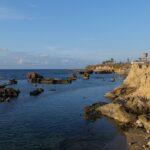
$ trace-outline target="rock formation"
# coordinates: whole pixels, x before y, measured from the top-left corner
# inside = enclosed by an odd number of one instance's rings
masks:
[[[93,73],[94,71],[97,75],[98,73],[101,74],[107,74],[114,73],[123,75],[127,75],[129,72],[130,66],[132,66],[128,63],[115,63],[113,64],[104,64],[90,65],[85,68],[88,70],[93,70]]]
[[[34,72],[31,72],[27,74],[27,78],[29,82],[34,83],[40,83],[41,81],[44,77],[40,75],[39,74]]]
[[[10,86],[11,85],[19,83],[16,81],[18,80],[12,79],[10,80],[9,81]]]
[[[95,109],[96,113],[97,111],[101,114],[115,120],[119,126],[127,128],[127,127],[131,128],[124,132],[127,137],[127,141],[129,142],[129,149],[133,150],[138,149],[142,149],[140,148],[146,147],[148,140],[150,137],[148,133],[150,133],[150,64],[148,63],[138,64],[140,63],[133,63],[131,67],[130,71],[127,77],[124,81],[123,84],[118,87],[112,91],[105,94],[106,97],[111,99],[112,103],[107,104],[103,106],[96,107]],[[142,141],[142,143],[138,137],[138,136],[141,137],[145,137]],[[146,137],[149,137],[147,140]],[[134,143],[133,141],[134,138]]]
[[[37,88],[37,89],[30,92],[30,96],[36,96],[44,92],[44,89],[40,88]]]
[[[107,95],[119,96],[132,97],[137,97],[137,96],[141,97],[145,97],[149,99],[150,99],[150,91],[149,93],[150,87],[150,64],[146,64],[146,63],[144,64],[132,64],[132,66],[129,73],[127,77],[124,81],[123,84],[111,92],[106,94]]]
[[[65,79],[50,78],[45,78],[37,73],[31,72],[33,73],[28,73],[27,75],[27,79],[30,83],[34,83],[47,84],[70,84],[72,81],[73,80],[69,78]]]
[[[16,90],[12,88],[7,88],[4,87],[0,88],[0,102],[4,102],[8,101],[12,98],[14,98],[18,97],[18,96],[20,92],[19,90]]]
[[[84,80],[88,80],[90,77],[91,76],[87,73],[82,74],[81,76]]]
[[[74,73],[72,74],[70,74],[68,78],[68,79],[72,80],[76,80],[77,79],[77,75]]]

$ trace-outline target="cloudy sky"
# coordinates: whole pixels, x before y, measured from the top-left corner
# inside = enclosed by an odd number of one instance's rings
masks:
[[[143,51],[150,51],[150,0],[0,0],[0,69],[15,68],[81,68],[88,64],[94,64],[113,57],[118,60],[126,60],[127,58],[134,59],[138,58]]]

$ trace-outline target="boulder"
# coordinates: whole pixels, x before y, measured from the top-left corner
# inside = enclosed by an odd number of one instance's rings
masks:
[[[33,72],[31,72],[27,74],[27,78],[29,82],[34,83],[40,83],[40,82],[43,78],[43,76],[39,75],[40,74]]]
[[[72,80],[76,80],[77,79],[77,75],[76,74],[73,74],[69,75],[68,79]]]
[[[16,90],[12,88],[0,88],[0,102],[3,102],[8,101],[12,98],[18,97],[18,96],[20,92],[19,90]]]
[[[37,89],[30,92],[30,96],[36,96],[44,92],[44,89],[40,88],[37,88]]]
[[[84,73],[82,76],[82,77],[84,80],[88,80],[90,77],[91,76],[87,73]]]
[[[9,83],[10,85],[17,84],[17,80],[13,79],[12,79],[8,81],[10,82]]]

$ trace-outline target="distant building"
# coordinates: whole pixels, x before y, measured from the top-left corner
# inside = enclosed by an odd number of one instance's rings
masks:
[[[148,60],[148,54],[149,53],[146,52],[142,53],[142,55],[141,59],[142,57],[142,61],[147,62]]]
[[[148,62],[148,54],[149,53],[146,52],[142,53],[142,55],[139,59],[139,60],[132,61],[131,64],[145,64],[143,63]]]
[[[144,64],[144,62],[143,61],[135,60],[136,61],[132,61],[131,64]]]

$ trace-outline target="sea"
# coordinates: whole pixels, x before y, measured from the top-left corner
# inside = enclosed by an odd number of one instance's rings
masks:
[[[0,70],[0,84],[7,83],[9,79],[16,79],[18,82],[18,84],[10,86],[21,91],[20,95],[9,102],[4,102],[0,103],[0,150],[127,150],[127,144],[125,136],[112,120],[102,116],[94,120],[86,120],[84,116],[84,108],[98,102],[106,102],[110,103],[111,101],[105,98],[104,95],[106,92],[110,91],[117,86],[122,83],[122,76],[114,74],[92,74],[89,80],[83,80],[78,74],[78,79],[70,84],[53,85],[35,84],[28,83],[25,75],[29,72],[36,72],[46,77],[53,78],[67,78],[69,74],[75,72],[75,70],[59,70],[61,69],[52,70]],[[43,88],[44,92],[37,96],[30,96],[29,92],[37,88]],[[117,78],[116,82],[109,82],[113,77]]]

